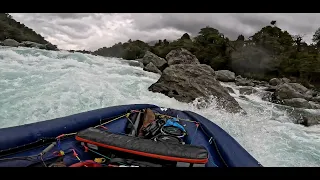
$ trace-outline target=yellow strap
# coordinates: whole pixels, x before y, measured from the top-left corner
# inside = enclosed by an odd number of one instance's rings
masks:
[[[131,113],[126,113],[126,114],[119,116],[104,123],[98,125],[93,128],[95,128],[109,123],[124,117],[128,117],[130,114]]]
[[[96,158],[93,160],[97,163],[101,163],[100,164],[105,162],[107,160],[104,158]]]

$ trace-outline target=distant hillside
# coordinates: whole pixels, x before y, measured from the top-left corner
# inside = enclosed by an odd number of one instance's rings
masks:
[[[26,41],[30,41],[42,44],[45,44],[50,43],[43,38],[40,34],[38,34],[34,31],[23,24],[13,19],[12,16],[7,13],[0,13],[0,41],[2,41],[6,39],[13,39],[19,42]]]
[[[152,40],[154,41],[150,41],[146,42],[149,46],[153,46],[159,41],[157,40]]]
[[[93,54],[93,52],[86,50],[68,50],[68,51],[73,53],[76,52],[82,53],[85,54]]]
[[[116,57],[126,59],[133,59],[142,58],[144,55],[145,51],[150,50],[150,46],[146,43],[142,41],[138,40],[132,41],[131,38],[128,42],[122,43],[120,42],[116,44],[111,47],[106,47],[100,48],[97,50],[93,52],[93,54],[103,56],[112,57]]]

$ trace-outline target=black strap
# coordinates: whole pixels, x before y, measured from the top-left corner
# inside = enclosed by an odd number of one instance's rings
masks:
[[[59,157],[52,163],[47,167],[66,167],[66,166],[63,161],[65,159],[63,158],[65,157],[61,156]]]
[[[57,140],[54,138],[42,138],[34,142],[20,146],[15,147],[13,148],[2,150],[0,150],[0,158],[10,155],[25,151],[39,147],[51,144],[53,142]]]
[[[108,162],[111,164],[117,163],[118,164],[126,164],[126,160],[123,158],[113,158]]]
[[[118,164],[131,165],[135,165],[141,167],[162,167],[162,165],[149,162],[141,161],[139,161],[131,159],[118,158],[114,158],[109,161],[110,164]]]

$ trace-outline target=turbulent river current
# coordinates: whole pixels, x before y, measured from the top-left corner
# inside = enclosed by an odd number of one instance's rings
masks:
[[[237,93],[232,95],[247,112],[247,115],[230,114],[216,108],[214,101],[209,106],[200,110],[196,108],[196,102],[188,104],[179,102],[174,99],[161,94],[148,91],[148,87],[159,79],[160,75],[144,71],[139,67],[130,66],[126,61],[115,58],[108,58],[78,53],[71,53],[64,51],[50,51],[27,48],[14,48],[0,47],[0,128],[15,126],[39,121],[43,121],[72,114],[114,105],[118,105],[134,103],[147,103],[184,110],[194,111],[213,121],[229,133],[251,154],[264,166],[320,166],[320,126],[305,127],[301,125],[293,124],[286,112],[277,108],[271,103],[261,100],[259,93],[248,95],[246,99],[239,97],[239,91],[234,84],[222,83],[222,85],[231,87]]]

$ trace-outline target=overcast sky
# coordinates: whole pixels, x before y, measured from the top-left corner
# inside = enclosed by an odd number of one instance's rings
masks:
[[[192,36],[196,36],[200,29],[206,26],[214,27],[231,39],[235,39],[239,34],[243,34],[246,38],[252,35],[263,27],[269,24],[273,20],[277,20],[277,26],[288,31],[289,33],[305,35],[304,39],[307,43],[311,42],[312,36],[318,27],[320,27],[320,14],[315,14],[309,13],[305,14],[301,13],[291,14],[286,13],[276,14],[232,13],[218,14],[214,13],[210,14],[206,13],[155,13],[151,14],[145,13],[141,14],[137,13],[129,14],[117,14],[113,13],[109,14],[91,13],[10,13],[14,19],[22,23],[31,28],[61,49],[78,49],[95,50],[104,46],[109,47],[116,43],[128,41],[130,39],[134,40],[139,39],[145,42],[162,39],[176,39],[180,37],[186,32]]]

